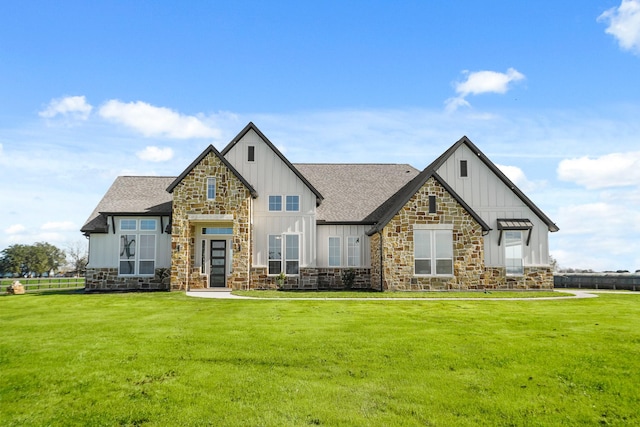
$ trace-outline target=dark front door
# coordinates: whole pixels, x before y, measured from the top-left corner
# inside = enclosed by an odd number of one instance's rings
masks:
[[[209,287],[225,287],[226,283],[226,240],[212,240],[210,243],[210,274]]]

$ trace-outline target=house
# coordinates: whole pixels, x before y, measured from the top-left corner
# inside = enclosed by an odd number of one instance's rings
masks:
[[[253,123],[249,123],[221,152],[209,145],[178,177],[119,176],[80,230],[89,238],[89,260],[86,276],[86,290],[164,289],[183,290],[223,287],[235,289],[275,288],[278,275],[286,275],[286,288],[325,289],[344,287],[343,272],[354,272],[352,287],[384,290],[547,289],[554,287],[548,252],[548,235],[559,228],[465,136],[422,171],[405,164],[292,164]]]

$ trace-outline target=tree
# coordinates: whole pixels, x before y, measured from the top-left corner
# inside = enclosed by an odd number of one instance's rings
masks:
[[[7,248],[2,251],[2,258],[0,263],[6,271],[15,275],[23,276],[33,274],[40,276],[45,273],[49,273],[57,271],[64,263],[66,258],[64,252],[55,246],[45,242],[41,242],[31,245],[15,244]]]
[[[68,260],[68,265],[73,272],[76,276],[84,274],[86,270],[86,266],[88,261],[87,245],[82,242],[77,241],[69,244],[68,243],[66,252]]]

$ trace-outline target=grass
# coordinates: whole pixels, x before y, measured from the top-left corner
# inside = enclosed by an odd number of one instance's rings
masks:
[[[317,298],[322,299],[345,298],[349,299],[372,298],[383,299],[392,298],[402,299],[413,298],[428,298],[432,299],[447,298],[458,298],[462,299],[469,298],[531,298],[573,296],[574,294],[566,292],[544,291],[448,291],[439,292],[401,291],[391,292],[393,291],[382,292],[366,290],[341,291],[301,291],[297,290],[289,291],[265,290],[238,290],[231,292],[235,295],[259,298],[277,298],[281,299],[298,298]]]
[[[640,423],[640,358],[640,299],[638,295],[602,295],[595,299],[536,301],[347,301],[223,300],[190,298],[181,293],[85,294],[59,292],[0,297],[0,426],[225,425],[234,426],[497,425],[631,425]]]

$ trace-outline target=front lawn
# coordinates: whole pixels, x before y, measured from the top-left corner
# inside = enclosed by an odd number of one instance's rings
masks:
[[[135,426],[289,426],[312,425],[342,426],[397,425],[640,425],[640,358],[640,295],[602,295],[598,298],[542,301],[351,301],[227,300],[191,298],[179,293],[84,294],[59,292],[0,297],[0,425],[5,426]]]

